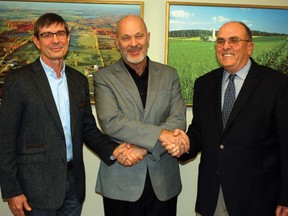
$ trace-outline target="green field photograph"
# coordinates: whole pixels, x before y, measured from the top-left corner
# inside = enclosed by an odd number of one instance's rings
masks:
[[[43,14],[49,12],[57,13],[65,19],[70,29],[71,40],[68,54],[65,60],[66,63],[87,76],[89,80],[92,104],[94,103],[92,95],[93,94],[92,73],[117,61],[121,57],[115,46],[113,37],[115,34],[115,30],[117,22],[120,18],[128,14],[135,14],[143,17],[143,2],[105,2],[97,3],[91,0],[82,1],[80,0],[73,0],[65,2],[43,1],[0,1],[0,88],[0,94],[5,79],[11,70],[32,62],[40,55],[32,41],[33,31],[33,25],[37,18]]]
[[[260,7],[262,6],[247,7],[240,5],[217,5],[206,4],[197,5],[190,3],[171,3],[167,3],[166,26],[166,43],[165,62],[178,70],[183,96],[188,107],[192,105],[194,82],[196,78],[214,69],[219,67],[216,59],[215,48],[215,43],[217,31],[225,22],[232,21],[240,21],[244,23],[251,29],[255,46],[252,57],[260,64],[266,65],[275,69],[279,70],[288,75],[288,27],[287,23],[288,17],[288,8]]]

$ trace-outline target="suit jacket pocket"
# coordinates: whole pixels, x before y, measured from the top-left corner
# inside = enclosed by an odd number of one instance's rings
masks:
[[[17,162],[19,165],[24,164],[22,165],[27,164],[38,164],[43,162],[44,160],[44,152],[39,152],[41,153],[29,154],[18,155],[17,160]]]
[[[78,105],[78,109],[81,109],[86,107],[87,105],[88,104],[84,101],[85,102],[80,102]]]

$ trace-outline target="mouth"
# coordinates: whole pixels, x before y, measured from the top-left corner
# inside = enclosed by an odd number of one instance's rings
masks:
[[[54,51],[58,51],[62,49],[62,47],[51,47],[50,50]]]
[[[234,54],[230,53],[225,53],[221,55],[224,57],[230,57],[234,56]]]
[[[136,48],[131,48],[127,51],[133,55],[137,55],[141,50],[141,48],[139,47],[134,47]]]

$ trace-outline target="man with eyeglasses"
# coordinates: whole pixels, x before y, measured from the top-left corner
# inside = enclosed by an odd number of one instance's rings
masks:
[[[254,47],[250,30],[246,25],[240,22],[228,22],[219,29],[215,46],[217,58],[221,67],[210,72],[197,79],[195,83],[193,103],[193,119],[187,132],[191,144],[189,154],[191,159],[201,152],[201,161],[199,166],[198,187],[196,206],[197,215],[206,216],[288,216],[288,80],[287,76],[268,67],[257,64],[251,57]],[[190,158],[181,157],[182,160]]]
[[[68,51],[70,36],[68,26],[62,17],[52,12],[41,16],[35,23],[33,41],[41,53],[40,57],[33,63],[11,72],[5,81],[2,102],[0,109],[0,183],[3,199],[7,199],[11,212],[16,216],[30,215],[35,216],[80,216],[85,193],[85,174],[83,160],[83,142],[94,152],[98,154],[107,165],[115,163],[111,159],[112,154],[117,160],[117,154],[128,151],[125,144],[118,144],[100,132],[96,125],[91,109],[89,91],[87,78],[79,72],[65,64],[64,58]]]

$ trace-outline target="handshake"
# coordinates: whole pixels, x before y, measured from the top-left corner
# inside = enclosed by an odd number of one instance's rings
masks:
[[[190,141],[188,137],[184,131],[177,129],[173,131],[168,131],[170,130],[163,129],[159,137],[159,141],[160,141],[163,147],[172,157],[176,157],[178,158],[184,153],[188,152],[190,148]],[[114,150],[113,155],[117,162],[124,166],[131,166],[135,164],[144,159],[145,155],[148,153],[147,150],[141,147],[128,143],[127,144],[126,142],[121,144]]]

